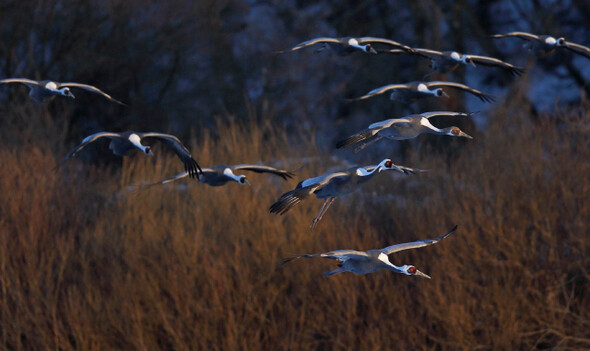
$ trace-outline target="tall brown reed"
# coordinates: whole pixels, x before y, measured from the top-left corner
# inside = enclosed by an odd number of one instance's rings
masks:
[[[191,145],[202,166],[259,162],[289,169],[304,165],[296,174],[299,179],[286,182],[266,175],[248,174],[252,187],[230,184],[215,189],[187,179],[171,185],[128,191],[129,184],[151,182],[182,172],[182,164],[163,147],[155,147],[156,157],[135,154],[117,165],[91,165],[75,159],[55,171],[51,171],[65,151],[63,134],[47,132],[60,129],[58,120],[47,120],[46,138],[23,137],[17,148],[5,143],[0,150],[0,322],[0,345],[6,349],[154,350],[161,349],[272,349],[523,350],[539,348],[582,349],[590,347],[590,298],[588,290],[590,263],[588,241],[590,148],[588,134],[590,124],[587,109],[565,110],[533,121],[517,104],[493,109],[488,128],[466,144],[447,137],[436,149],[421,137],[407,153],[407,165],[432,170],[416,176],[381,175],[361,191],[338,200],[313,233],[308,227],[322,202],[308,199],[283,216],[269,215],[268,206],[302,178],[348,167],[319,149],[312,140],[299,139],[273,125],[256,123],[218,125],[216,134],[206,133]],[[280,259],[292,254],[345,248],[368,249],[440,235],[454,224],[460,225],[457,233],[435,246],[396,254],[391,257],[395,264],[413,264],[434,278],[428,281],[384,271],[364,276],[344,274],[322,279],[321,272],[332,268],[335,263],[302,259],[280,267]]]

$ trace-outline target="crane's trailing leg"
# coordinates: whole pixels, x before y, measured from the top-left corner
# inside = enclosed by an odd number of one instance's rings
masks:
[[[311,230],[315,229],[315,228],[332,203],[334,202],[335,198],[336,197],[330,197],[325,200],[318,214],[313,220],[311,226]]]

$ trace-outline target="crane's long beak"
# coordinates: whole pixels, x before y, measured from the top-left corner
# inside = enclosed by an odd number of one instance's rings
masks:
[[[418,270],[417,269],[414,275],[423,277],[424,278],[431,279],[431,277],[425,274]]]
[[[459,136],[464,137],[471,139],[472,139],[474,138],[464,132],[461,131],[459,135]]]
[[[371,45],[368,49],[368,52],[372,54],[378,54],[378,53]]]

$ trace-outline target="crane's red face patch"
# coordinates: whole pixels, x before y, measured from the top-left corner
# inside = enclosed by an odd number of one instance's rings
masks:
[[[368,43],[365,47],[365,51],[367,52],[371,52],[372,46],[369,44]]]
[[[460,134],[460,129],[458,128],[453,128],[452,131],[452,133],[456,135]]]
[[[414,266],[410,266],[407,271],[412,274],[415,274],[417,270],[416,269]]]
[[[389,160],[385,162],[385,167],[390,168],[391,168],[393,164],[391,160]]]

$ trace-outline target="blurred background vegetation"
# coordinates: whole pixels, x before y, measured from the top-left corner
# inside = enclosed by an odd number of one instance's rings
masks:
[[[130,105],[124,108],[92,93],[80,92],[75,100],[57,99],[42,105],[29,100],[27,87],[11,84],[0,89],[0,349],[125,349],[316,349],[485,350],[590,349],[590,254],[587,231],[590,214],[590,104],[587,99],[588,60],[563,51],[539,60],[531,58],[518,40],[490,41],[485,35],[516,30],[553,34],[590,46],[590,6],[584,1],[366,1],[349,5],[339,1],[295,2],[220,0],[150,2],[140,1],[0,1],[0,78],[18,77],[90,83]],[[288,54],[275,53],[318,36],[378,36],[413,46],[495,56],[529,70],[518,80],[494,68],[460,68],[457,72],[436,78],[462,82],[500,97],[493,106],[459,93],[444,101],[426,101],[408,106],[392,103],[385,95],[356,103],[345,101],[384,84],[420,80],[428,70],[428,61],[410,57],[355,55],[342,57],[312,48]],[[187,180],[175,185],[128,192],[128,185],[165,178],[182,171],[177,159],[160,147],[150,159],[139,154],[123,159],[111,155],[105,143],[97,143],[60,169],[53,170],[69,149],[89,134],[104,130],[169,131],[184,140],[202,166],[258,162],[299,171],[289,183],[261,175],[248,176],[252,186],[207,187]],[[338,200],[313,233],[307,229],[321,202],[310,199],[282,217],[268,215],[269,205],[300,180],[356,164],[374,164],[387,157],[407,166],[432,170],[411,178],[384,174],[357,193]],[[430,281],[384,272],[363,276],[344,274],[324,280],[320,275],[334,263],[308,260],[277,266],[286,255],[346,248],[368,249],[440,235],[457,223],[459,232],[437,246],[391,256],[395,264],[413,264],[434,278]],[[470,121],[435,121],[436,126],[458,125],[476,139],[467,141],[425,135],[412,142],[383,141],[357,154],[333,149],[334,140],[376,121],[416,112],[442,110],[483,111]]]

